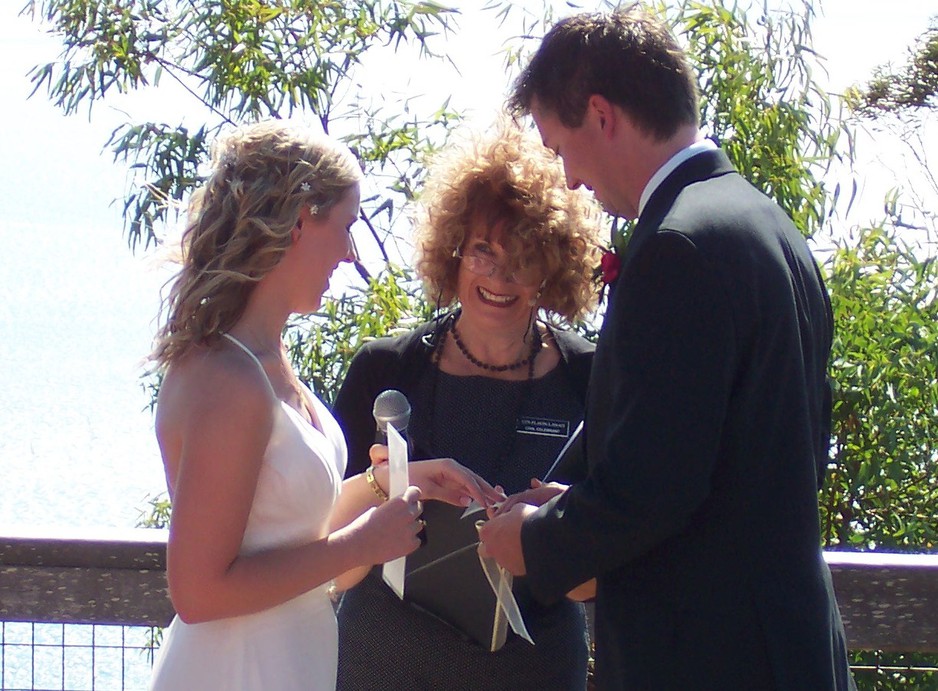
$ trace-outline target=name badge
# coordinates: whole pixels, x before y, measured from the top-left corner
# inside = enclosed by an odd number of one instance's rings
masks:
[[[517,433],[560,438],[565,439],[569,437],[570,431],[570,422],[563,420],[555,420],[522,416],[518,420]]]

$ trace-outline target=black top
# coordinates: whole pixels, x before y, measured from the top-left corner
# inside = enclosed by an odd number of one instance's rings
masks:
[[[421,339],[433,329],[421,329],[423,335],[384,340],[370,344],[356,357],[336,402],[335,414],[348,432],[350,452],[350,472],[361,472],[361,454],[374,440],[374,425],[369,409],[377,392],[396,387],[407,395],[413,410],[408,435],[414,448],[413,458],[450,456],[511,492],[528,487],[531,477],[542,477],[582,417],[585,377],[574,387],[571,371],[587,372],[592,346],[578,337],[565,333],[562,363],[544,376],[530,381],[505,381],[482,376],[461,377],[442,373],[428,361],[433,344]],[[510,633],[504,648],[492,654],[445,624],[395,597],[380,580],[380,569],[375,569],[364,582],[346,594],[339,611],[339,689],[358,691],[362,689],[585,689],[588,646],[583,607],[567,600],[546,607],[532,600],[523,579],[516,579],[514,591],[535,647]]]
[[[432,366],[430,360],[437,339],[441,337],[443,319],[423,324],[402,336],[377,339],[362,346],[354,358],[335,402],[333,413],[345,432],[348,443],[348,456],[347,477],[364,472],[369,464],[368,449],[375,440],[376,425],[372,415],[373,402],[378,394],[389,388],[398,389],[411,398],[423,372]],[[567,386],[574,391],[582,406],[585,401],[593,354],[595,347],[577,334],[551,329],[551,333],[561,355],[561,362],[557,370]],[[572,469],[554,477],[560,481],[571,482],[585,475],[585,467]],[[415,410],[414,415],[420,415],[421,411]]]
[[[508,381],[482,376],[454,376],[429,367],[421,377],[412,400],[413,409],[409,437],[415,450],[415,458],[451,457],[478,473],[491,484],[499,484],[510,494],[528,488],[532,477],[543,478],[561,448],[582,418],[584,405],[569,386],[562,368],[558,367],[544,376],[530,381]]]

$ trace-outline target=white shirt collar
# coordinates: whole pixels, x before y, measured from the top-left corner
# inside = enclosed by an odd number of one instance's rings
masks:
[[[717,145],[712,140],[702,139],[676,153],[655,172],[646,185],[640,198],[638,212],[639,218],[652,194],[671,172],[688,159],[702,152],[717,149]]]

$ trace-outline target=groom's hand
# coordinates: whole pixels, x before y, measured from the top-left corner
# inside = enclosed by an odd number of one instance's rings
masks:
[[[545,483],[536,478],[531,479],[531,489],[521,491],[508,497],[503,501],[494,505],[489,510],[489,516],[493,517],[509,511],[514,506],[518,504],[528,504],[539,507],[551,499],[567,490],[569,486],[554,482]]]
[[[520,532],[522,524],[525,518],[536,511],[537,507],[526,504],[516,504],[508,511],[488,521],[480,527],[479,532],[480,539],[479,552],[483,557],[492,557],[502,566],[515,576],[522,576],[526,574],[526,569],[522,549]]]

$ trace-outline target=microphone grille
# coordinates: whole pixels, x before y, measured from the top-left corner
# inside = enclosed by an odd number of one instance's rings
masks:
[[[392,423],[399,431],[407,428],[411,411],[411,407],[405,395],[397,390],[390,389],[382,392],[376,397],[373,407],[373,414],[380,430],[386,432],[388,422]]]

